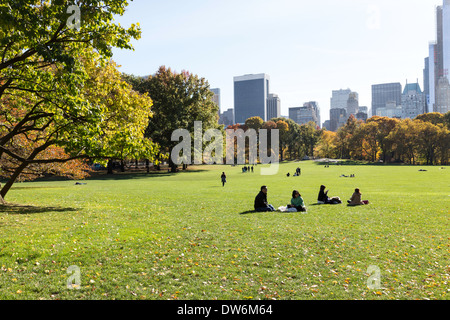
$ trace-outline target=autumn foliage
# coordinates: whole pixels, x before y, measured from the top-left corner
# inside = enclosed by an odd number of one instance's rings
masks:
[[[450,130],[449,116],[437,113],[430,113],[419,116],[415,119],[397,119],[375,116],[367,120],[367,122],[357,121],[354,117],[350,117],[345,125],[339,129],[336,133],[327,131],[323,132],[319,141],[315,148],[315,156],[321,158],[333,158],[359,160],[374,162],[381,161],[387,163],[392,162],[412,164],[445,165],[449,164]]]

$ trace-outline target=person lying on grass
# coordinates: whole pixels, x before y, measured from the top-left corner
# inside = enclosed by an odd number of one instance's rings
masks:
[[[266,186],[261,186],[261,190],[257,196],[256,196],[254,204],[254,209],[258,212],[262,212],[275,211],[275,208],[270,204],[268,204],[267,199],[267,193],[268,191]]]
[[[291,204],[286,207],[289,208],[294,208],[299,212],[306,212],[306,207],[304,203],[304,201],[299,192],[300,191],[294,190],[292,194]]]
[[[348,206],[354,206],[365,205],[369,203],[367,200],[363,201],[360,199],[362,199],[362,195],[359,188],[356,188],[355,191],[350,199],[351,200],[347,200],[348,204]]]

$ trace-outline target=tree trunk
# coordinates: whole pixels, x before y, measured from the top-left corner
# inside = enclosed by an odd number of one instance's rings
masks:
[[[146,159],[146,169],[147,173],[150,173],[150,163],[149,159]]]
[[[107,172],[108,176],[109,174],[113,174],[113,161],[111,160],[109,160],[107,166]]]
[[[37,155],[41,152],[47,148],[52,145],[52,143],[48,141],[48,142],[35,149],[30,155],[27,160],[21,163],[14,173],[9,179],[5,186],[1,189],[0,194],[0,195],[3,199],[2,198],[3,202],[7,194],[18,177],[29,164],[28,160],[29,161],[30,161],[34,160]]]
[[[4,199],[14,183],[18,177],[28,165],[28,163],[24,162],[18,167],[14,173],[9,179],[7,183],[5,185],[1,190],[0,193],[0,198],[1,196],[3,203],[4,201]]]
[[[2,204],[6,204],[6,203],[2,196],[0,194],[0,203]],[[1,183],[0,182],[0,192],[2,189]]]
[[[172,173],[176,173],[177,171],[177,165],[173,162],[171,158],[169,158],[169,167],[172,169],[170,170]]]

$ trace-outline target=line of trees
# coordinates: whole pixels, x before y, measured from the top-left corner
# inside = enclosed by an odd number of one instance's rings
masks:
[[[375,116],[365,122],[357,119],[352,115],[342,127],[336,132],[329,131],[318,128],[316,124],[312,122],[300,125],[289,119],[281,118],[275,118],[265,122],[259,117],[248,118],[244,125],[238,125],[229,126],[228,129],[256,130],[263,129],[278,129],[280,138],[280,161],[287,160],[300,160],[306,157],[313,158],[346,159],[373,162],[419,164],[437,165],[438,164],[445,165],[449,164],[450,130],[450,111],[446,114],[430,113],[421,115],[414,119],[401,119]]]
[[[446,114],[434,113],[423,114],[413,119],[399,119],[374,116],[365,122],[357,121],[352,115],[343,127],[336,132],[324,131],[315,149],[314,157],[327,158],[361,160],[372,162],[381,161],[387,163],[392,162],[412,164],[445,165],[449,164],[450,130],[450,111]]]
[[[282,118],[274,118],[265,122],[259,117],[248,118],[243,126],[238,124],[226,127],[229,129],[241,129],[245,131],[249,129],[254,129],[257,133],[260,129],[264,129],[268,130],[268,137],[270,137],[270,130],[275,129],[279,130],[279,157],[281,161],[302,159],[306,157],[313,157],[314,149],[318,142],[323,131],[313,122],[303,125],[299,125],[290,119]],[[268,144],[270,147],[271,143],[269,138]]]

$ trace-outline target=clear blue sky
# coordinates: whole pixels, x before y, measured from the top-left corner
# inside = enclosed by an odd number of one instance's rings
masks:
[[[289,107],[297,107],[308,101],[318,101],[323,121],[329,119],[330,98],[333,90],[349,88],[359,93],[360,105],[371,107],[371,84],[391,82],[419,82],[422,89],[424,60],[428,55],[428,43],[436,40],[435,6],[442,5],[442,0],[256,0],[133,0],[130,4],[125,14],[115,20],[125,26],[139,22],[142,30],[142,38],[134,43],[135,51],[115,50],[113,59],[121,66],[121,71],[141,76],[153,74],[162,64],[176,71],[187,70],[208,80],[211,88],[221,88],[222,111],[233,107],[233,77],[253,73],[265,73],[271,76],[271,92],[280,95],[283,116],[288,114]]]

